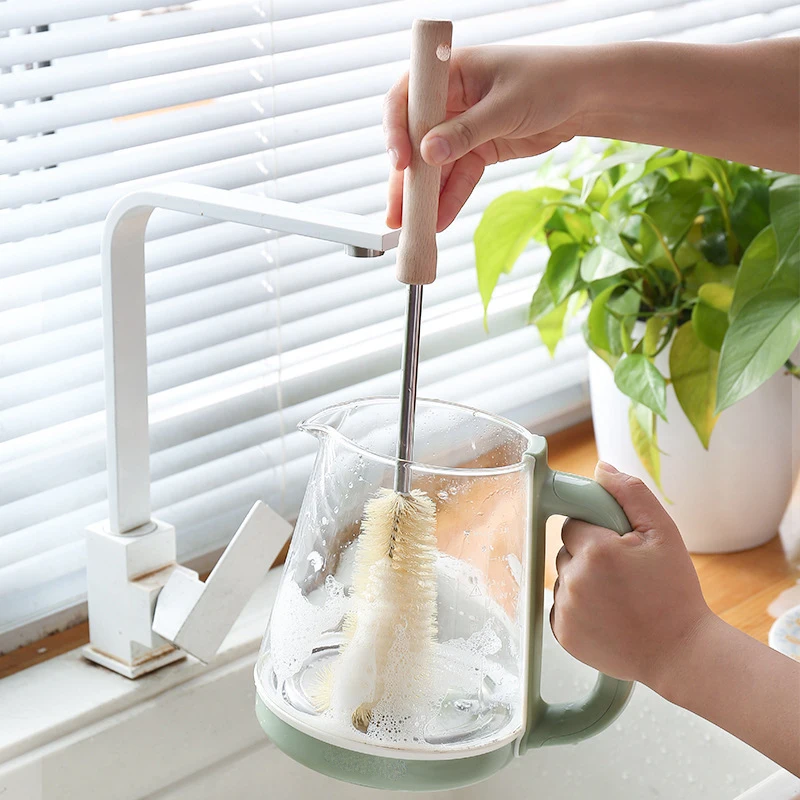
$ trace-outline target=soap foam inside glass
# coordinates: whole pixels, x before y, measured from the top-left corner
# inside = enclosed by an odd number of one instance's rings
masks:
[[[387,663],[381,671],[382,691],[365,731],[353,727],[352,708],[364,686],[375,678],[367,639],[357,645],[358,628],[349,643],[344,621],[354,610],[352,572],[365,503],[382,487],[393,486],[398,410],[396,398],[377,398],[334,406],[303,423],[300,428],[318,436],[319,447],[255,673],[260,697],[276,713],[329,741],[433,753],[498,747],[519,735],[522,727],[527,584],[527,538],[532,460],[523,459],[531,434],[514,423],[463,406],[420,399],[417,406],[413,487],[425,491],[436,505],[436,635],[423,663],[409,650],[400,625],[394,633]],[[326,708],[320,711],[318,696],[327,671],[342,660],[347,642],[348,674],[339,668]]]

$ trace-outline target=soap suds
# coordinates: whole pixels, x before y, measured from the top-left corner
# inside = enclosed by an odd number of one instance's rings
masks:
[[[278,680],[282,682],[294,675],[300,670],[325,632],[335,630],[341,623],[350,606],[350,601],[343,586],[331,575],[327,575],[324,586],[324,592],[317,591],[311,594],[325,594],[322,604],[313,604],[294,581],[286,579],[273,612],[270,627],[270,646],[272,658],[272,665]]]

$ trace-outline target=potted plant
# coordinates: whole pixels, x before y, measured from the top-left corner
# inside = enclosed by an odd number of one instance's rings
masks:
[[[672,503],[670,510],[693,552],[718,552],[756,546],[775,535],[793,486],[791,382],[800,372],[791,359],[800,339],[800,178],[675,150],[613,142],[601,155],[586,154],[586,147],[557,175],[545,166],[534,189],[506,193],[488,206],[474,236],[479,289],[486,309],[501,273],[509,273],[532,238],[547,246],[550,256],[531,302],[529,316],[552,355],[571,318],[584,309],[583,332],[589,348],[593,419],[601,458],[641,477]]]

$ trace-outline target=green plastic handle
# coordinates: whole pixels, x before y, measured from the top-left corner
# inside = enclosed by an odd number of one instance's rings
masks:
[[[630,532],[632,528],[620,505],[597,483],[589,479],[551,470],[547,463],[547,445],[544,438],[536,436],[525,457],[534,459],[531,515],[532,527],[530,562],[532,566],[531,582],[531,628],[530,632],[527,725],[519,746],[520,755],[528,748],[578,742],[602,731],[621,713],[629,698],[633,687],[632,683],[615,679],[601,673],[589,695],[581,700],[559,704],[548,704],[540,697],[541,671],[545,538],[545,525],[547,518],[555,514],[561,514],[614,530],[620,534]]]

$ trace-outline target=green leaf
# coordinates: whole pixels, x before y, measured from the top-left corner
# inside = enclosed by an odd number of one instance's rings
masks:
[[[544,226],[544,230],[548,233],[552,231],[569,232],[568,228],[565,221],[562,209],[557,207]]]
[[[731,227],[742,249],[746,249],[754,239],[770,222],[769,197],[769,189],[757,173],[752,173],[754,177],[758,178],[758,182],[744,182],[739,185],[730,208],[730,215]]]
[[[702,253],[685,238],[677,248],[674,254],[675,260],[682,272],[686,273],[687,269],[695,265],[703,259]]]
[[[552,358],[554,356],[557,344],[563,338],[564,322],[567,311],[568,301],[566,300],[552,310],[544,315],[539,317],[536,323],[541,338],[547,347]]]
[[[501,274],[510,272],[517,259],[533,236],[543,229],[550,203],[562,196],[565,190],[551,187],[540,187],[526,192],[516,191],[507,193],[497,198],[488,206],[474,235],[475,253],[479,289],[486,314],[491,297]]]
[[[800,339],[800,297],[784,289],[767,289],[754,297],[745,304],[731,324],[721,350],[718,384],[717,412],[724,410],[755,390],[778,370],[790,356]]]
[[[652,362],[645,355],[633,354],[625,357],[617,365],[614,372],[614,377],[617,387],[625,394],[648,408],[666,420],[666,383],[664,378]]]
[[[692,317],[692,324],[698,339],[707,347],[718,352],[721,350],[724,338],[729,326],[728,313],[735,292],[732,288],[721,283],[706,283],[699,288],[698,295],[698,301],[693,308]]]
[[[660,150],[651,155],[640,169],[629,169],[613,187],[605,205],[607,206],[616,201],[635,184],[654,172],[686,161],[687,155],[684,151]]]
[[[701,286],[707,283],[720,283],[733,287],[737,279],[739,268],[733,265],[718,266],[702,259],[685,272],[685,293],[688,298],[696,297]]]
[[[595,232],[590,220],[590,216],[588,212],[564,212],[564,220],[568,230],[576,241],[583,241],[587,242],[593,239]]]
[[[714,264],[722,266],[728,264],[730,259],[727,234],[722,230],[708,233],[698,244],[698,246],[705,259]]]
[[[583,177],[583,183],[580,200],[584,204],[591,193],[598,178],[605,172],[622,165],[634,165],[647,161],[654,153],[661,152],[659,148],[648,145],[636,145],[626,147],[605,157],[593,164],[584,164],[580,169],[573,171],[570,177],[574,178]],[[643,171],[636,178],[642,175]]]
[[[615,284],[608,287],[598,294],[592,304],[587,319],[587,339],[595,351],[603,351],[614,357],[620,356],[624,351],[621,330],[622,323],[610,311],[625,317],[628,330],[632,329],[640,304],[640,296],[632,289],[620,293],[621,287]]]
[[[708,156],[694,154],[692,158],[692,167],[690,173],[690,177],[697,179],[701,179],[706,176],[710,177],[712,181],[716,184],[723,197],[729,202],[732,198],[732,192],[727,173],[727,165],[725,161]]]
[[[769,284],[770,288],[784,288],[800,297],[800,175],[787,175],[774,182],[770,191],[770,212],[777,245],[778,261],[774,275]]]
[[[558,230],[547,232],[546,237],[546,243],[551,252],[554,252],[562,246],[571,244],[575,241],[570,233]]]
[[[658,446],[656,427],[656,417],[650,409],[636,402],[632,402],[629,411],[629,426],[633,445],[641,462],[663,495],[663,488],[661,484],[660,465],[660,452]]]
[[[645,212],[659,230],[670,252],[674,250],[692,226],[699,211],[703,199],[704,187],[696,181],[681,179],[669,184],[663,194],[653,199],[647,204]],[[643,256],[645,261],[664,260],[666,256],[663,246],[650,225],[645,222],[642,226],[640,236],[643,247]]]
[[[743,306],[753,297],[766,287],[775,270],[777,259],[777,243],[773,226],[767,226],[752,241],[743,256],[737,274],[734,295],[730,311],[731,318],[735,318]]]
[[[715,413],[717,383],[719,360],[719,353],[703,344],[697,336],[691,323],[687,322],[678,329],[672,341],[669,359],[671,381],[679,404],[696,431],[704,448],[708,449],[710,438],[719,415]]]
[[[657,316],[653,316],[648,319],[646,323],[644,336],[642,341],[644,355],[650,357],[654,357],[660,345],[661,333],[667,323],[665,318]]]
[[[534,292],[529,309],[528,320],[528,324],[534,323],[544,316],[552,311],[555,307],[552,295],[549,288],[544,280],[540,280],[539,284]]]
[[[579,253],[580,249],[578,243],[564,244],[552,252],[547,264],[543,277],[552,295],[554,304],[558,305],[566,298],[571,291],[577,278],[580,265]]]
[[[592,212],[591,220],[598,234],[599,244],[587,252],[583,259],[581,266],[581,276],[586,282],[590,282],[615,275],[630,269],[640,268],[639,264],[630,257],[619,235],[613,227],[603,216],[596,212]]]
[[[579,291],[572,294],[556,307],[537,317],[536,324],[542,340],[548,348],[549,353],[553,358],[558,343],[563,337],[565,328],[570,319],[579,311],[586,301],[587,295],[586,291]]]

